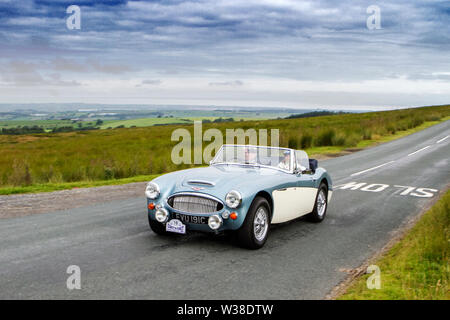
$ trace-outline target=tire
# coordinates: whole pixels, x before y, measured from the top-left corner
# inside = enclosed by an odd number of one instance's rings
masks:
[[[310,221],[318,223],[318,222],[322,222],[325,218],[328,205],[328,188],[326,184],[322,182],[319,187],[318,190],[316,197],[313,211],[307,216]]]
[[[262,197],[257,197],[253,202],[240,229],[237,230],[236,237],[239,245],[249,249],[258,249],[264,246],[269,234],[270,226],[270,220],[271,210],[268,201]]]
[[[148,218],[149,224],[152,231],[159,235],[166,235],[167,233],[165,229],[165,225],[162,224],[157,221],[153,220],[149,217]]]

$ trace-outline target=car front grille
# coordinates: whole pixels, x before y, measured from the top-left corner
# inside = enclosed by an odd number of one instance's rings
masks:
[[[179,211],[193,214],[198,213],[202,214],[213,213],[219,211],[223,208],[223,204],[213,199],[201,196],[195,195],[174,195],[168,199],[168,204],[174,209]]]

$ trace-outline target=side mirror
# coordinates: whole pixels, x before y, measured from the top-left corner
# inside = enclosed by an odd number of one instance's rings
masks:
[[[300,167],[296,167],[294,170],[294,174],[298,174],[305,173],[306,169],[306,168],[300,165]]]

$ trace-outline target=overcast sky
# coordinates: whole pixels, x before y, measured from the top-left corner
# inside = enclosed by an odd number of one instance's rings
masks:
[[[152,104],[174,104],[340,108],[351,109],[380,109],[450,103],[450,1],[313,0],[309,1],[281,0],[208,0],[130,1],[0,0],[0,103],[65,102]],[[81,30],[68,30],[66,7],[77,4],[81,9]],[[381,29],[369,30],[366,25],[367,7],[377,5],[381,11]]]

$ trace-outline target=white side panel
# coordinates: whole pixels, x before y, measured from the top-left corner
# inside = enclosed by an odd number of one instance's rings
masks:
[[[273,191],[274,210],[272,222],[274,224],[288,221],[309,213],[313,211],[316,196],[317,194],[317,188],[312,188],[296,187],[294,188],[288,188],[284,190],[277,190]]]

